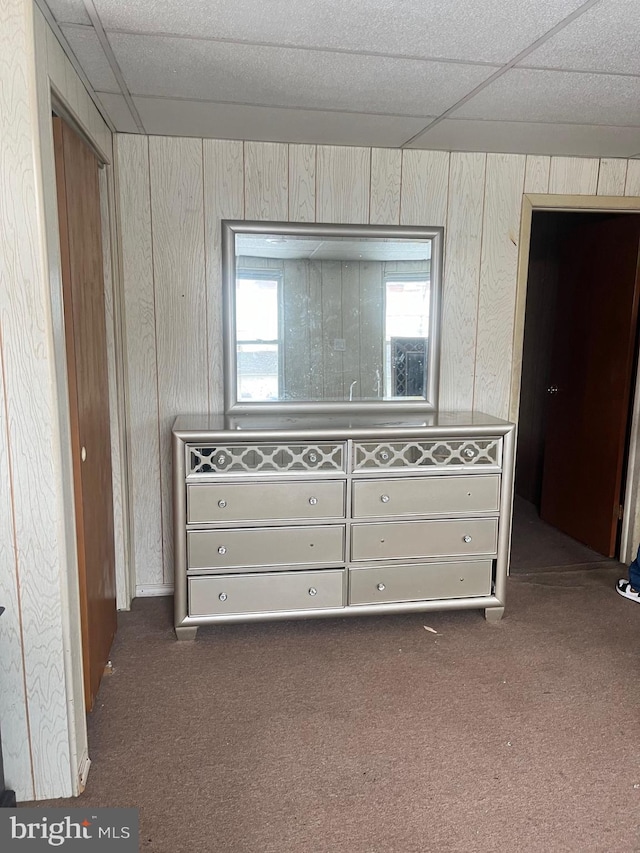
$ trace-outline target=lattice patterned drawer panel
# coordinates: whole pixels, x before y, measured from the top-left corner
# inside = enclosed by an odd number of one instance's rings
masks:
[[[197,445],[188,445],[186,449],[187,456],[186,465],[187,476],[203,474],[212,475],[287,472],[344,471],[345,459],[344,445],[340,443],[301,443],[287,445],[269,444],[251,445],[227,444],[201,446]]]
[[[383,469],[445,467],[500,466],[502,455],[502,438],[477,439],[418,440],[414,441],[366,442],[354,444],[354,470],[373,469]]]

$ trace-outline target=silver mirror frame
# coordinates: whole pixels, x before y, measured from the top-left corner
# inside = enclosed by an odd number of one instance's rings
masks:
[[[222,220],[223,345],[224,357],[224,398],[225,414],[258,413],[272,414],[279,413],[311,414],[316,413],[409,412],[430,412],[437,411],[440,361],[443,246],[444,229],[439,227],[358,225],[231,220]],[[266,401],[242,402],[237,399],[236,315],[235,310],[236,270],[235,239],[237,234],[312,237],[373,238],[388,239],[431,240],[432,298],[430,320],[430,340],[435,342],[430,351],[427,380],[430,397],[424,400],[409,400],[391,399],[371,401]]]

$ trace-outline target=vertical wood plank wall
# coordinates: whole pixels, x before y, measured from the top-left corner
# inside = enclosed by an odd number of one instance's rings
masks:
[[[0,168],[0,406],[0,602],[7,608],[0,621],[0,720],[6,781],[21,800],[60,798],[78,792],[80,767],[86,760],[86,724],[82,710],[82,692],[73,691],[76,616],[69,605],[77,579],[69,571],[74,562],[68,548],[69,491],[65,483],[64,423],[56,345],[61,327],[61,306],[55,295],[56,260],[51,255],[51,187],[55,189],[49,87],[51,79],[69,111],[106,156],[111,155],[111,135],[37,7],[28,0],[5,0],[0,6],[0,137],[3,141]]]
[[[128,348],[126,358],[130,378],[143,377],[147,393],[129,395],[129,422],[142,451],[132,458],[132,521],[136,546],[136,574],[139,594],[169,591],[172,578],[168,473],[169,426],[173,417],[190,411],[221,413],[222,407],[220,220],[224,218],[290,219],[296,221],[445,225],[443,324],[440,394],[442,408],[457,410],[479,409],[508,418],[511,377],[519,234],[522,193],[640,195],[640,167],[636,161],[605,159],[377,149],[212,140],[202,142],[203,170],[198,162],[199,140],[158,140],[120,134],[117,138],[123,243],[124,282]],[[138,212],[167,206],[165,218],[174,210],[175,225],[159,223]],[[154,377],[153,339],[170,354]],[[139,328],[141,288],[163,291],[145,299],[144,325]],[[147,178],[149,143],[153,152],[151,185]],[[154,384],[163,389],[161,404],[156,412]],[[184,193],[187,185],[194,196],[186,209]],[[192,234],[177,226],[187,216]],[[162,466],[154,465],[158,439]],[[204,204],[196,198],[199,179]],[[181,302],[192,306],[190,313],[181,310]],[[141,328],[149,347],[140,345]],[[136,492],[136,482],[145,482],[144,489]],[[143,435],[151,438],[146,453]]]

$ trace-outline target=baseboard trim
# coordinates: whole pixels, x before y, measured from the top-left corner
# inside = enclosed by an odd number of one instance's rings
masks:
[[[78,795],[82,794],[85,789],[91,764],[91,759],[90,759],[87,751],[85,750],[81,758],[78,773]]]
[[[155,585],[151,584],[136,585],[136,597],[142,597],[165,596],[172,595],[174,591],[174,584],[159,584]]]

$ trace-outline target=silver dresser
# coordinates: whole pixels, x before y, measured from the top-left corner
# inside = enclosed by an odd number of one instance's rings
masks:
[[[377,415],[178,417],[173,430],[175,566],[175,628],[178,639],[194,639],[199,625],[248,621],[472,608],[484,609],[487,620],[496,621],[503,616],[509,557],[515,429],[510,423],[478,413],[438,413],[387,418]]]

